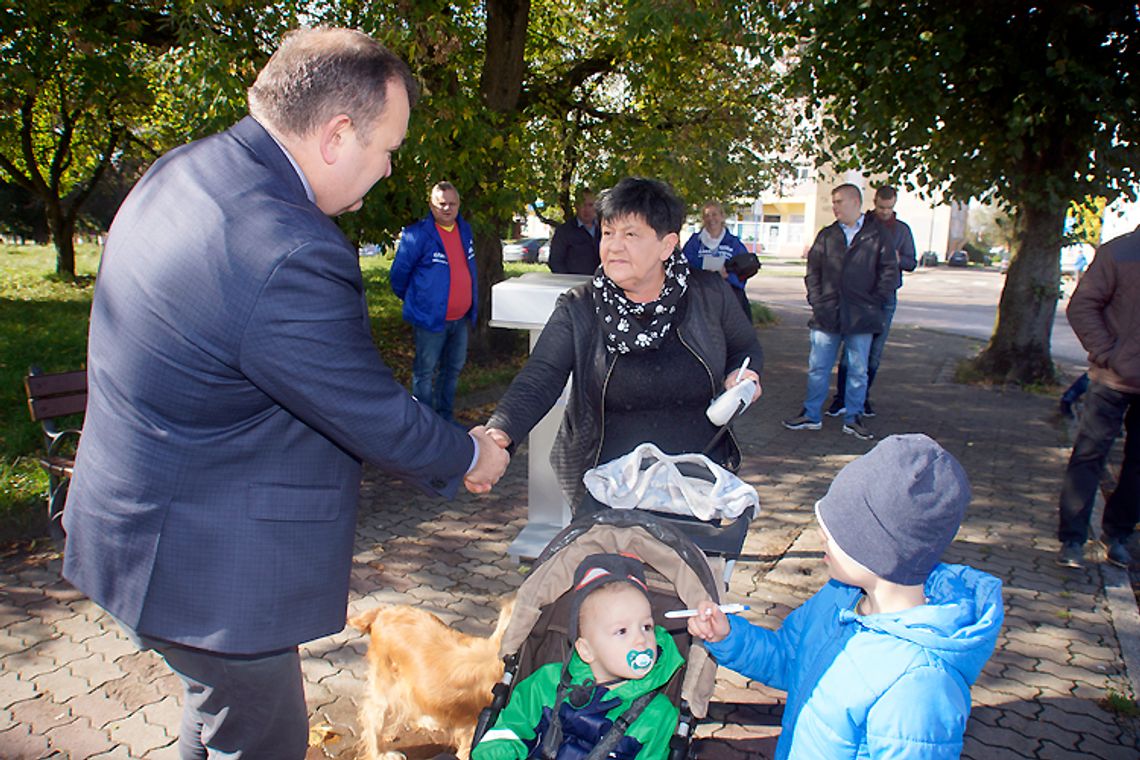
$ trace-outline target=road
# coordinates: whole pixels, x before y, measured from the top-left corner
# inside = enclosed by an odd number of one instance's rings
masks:
[[[904,275],[904,283],[899,292],[899,305],[895,318],[895,324],[912,325],[986,340],[992,335],[999,298],[1006,277],[993,270],[948,268],[941,266],[936,268],[924,268]],[[771,304],[793,309],[808,311],[802,277],[798,276],[799,265],[794,264],[770,264],[748,283],[749,296]],[[1083,367],[1087,365],[1087,356],[1069,325],[1064,313],[1065,301],[1060,301],[1055,317],[1052,338],[1052,352],[1055,362]]]

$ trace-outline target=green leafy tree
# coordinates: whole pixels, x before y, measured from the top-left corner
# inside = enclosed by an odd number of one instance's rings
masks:
[[[500,242],[513,218],[531,204],[550,210],[553,223],[570,216],[573,190],[585,186],[602,189],[625,174],[647,174],[670,181],[694,207],[707,197],[754,196],[782,165],[774,158],[787,131],[782,102],[776,97],[769,37],[761,32],[760,4],[658,0],[635,0],[621,4],[559,0],[499,0],[452,2],[402,0],[388,5],[349,2],[339,6],[328,20],[364,29],[405,58],[424,85],[424,97],[413,114],[409,137],[397,160],[395,180],[377,185],[359,216],[341,220],[353,237],[390,241],[402,225],[425,213],[429,185],[445,177],[461,190],[465,216],[475,226],[481,314],[488,318],[490,285],[502,278]]]
[[[981,3],[947,3],[936,0],[821,0],[789,5],[786,21],[792,92],[810,104],[805,118],[813,140],[839,166],[883,173],[906,185],[940,189],[953,199],[994,200],[1011,210],[1016,221],[1016,246],[1000,300],[995,332],[975,363],[984,374],[994,379],[1029,383],[1053,379],[1050,339],[1060,280],[1059,257],[1069,202],[1090,197],[1134,197],[1140,158],[1140,90],[1135,79],[1140,69],[1140,21],[1136,5],[1102,0],[1079,3],[1026,3],[1009,0]]]
[[[0,76],[0,177],[35,197],[57,251],[57,274],[74,277],[74,234],[85,204],[102,180],[110,173],[137,170],[174,145],[213,130],[233,117],[242,92],[271,37],[296,20],[296,10],[287,6],[227,3],[88,0],[25,0],[4,3],[0,12],[0,40],[5,58]]]

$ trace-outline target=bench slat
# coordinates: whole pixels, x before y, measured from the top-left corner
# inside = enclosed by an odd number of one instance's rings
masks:
[[[87,374],[85,369],[76,371],[47,374],[32,374],[25,377],[25,384],[28,396],[37,399],[43,397],[81,393],[85,393],[87,389]]]
[[[29,400],[29,408],[32,420],[37,421],[56,418],[67,415],[83,413],[86,407],[87,399],[87,393],[77,395]]]

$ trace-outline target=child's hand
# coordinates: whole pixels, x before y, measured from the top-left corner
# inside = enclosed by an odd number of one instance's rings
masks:
[[[697,606],[698,614],[688,619],[688,630],[693,636],[711,642],[718,642],[726,637],[730,631],[730,625],[724,612],[720,610],[716,604],[709,600],[703,600]]]

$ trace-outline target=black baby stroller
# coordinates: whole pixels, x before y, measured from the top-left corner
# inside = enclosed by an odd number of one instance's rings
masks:
[[[504,678],[494,689],[493,703],[481,714],[472,746],[478,744],[510,699],[512,687],[545,663],[564,662],[570,653],[569,626],[573,579],[576,568],[588,556],[600,553],[623,553],[638,556],[645,566],[655,623],[667,629],[686,663],[661,690],[681,713],[670,743],[670,760],[680,760],[688,756],[694,720],[704,719],[714,689],[716,666],[703,647],[693,647],[685,619],[664,617],[665,611],[695,607],[702,599],[720,600],[720,583],[700,548],[672,524],[637,510],[606,510],[583,516],[562,530],[544,549],[518,591],[515,608],[499,649],[505,664]],[[617,719],[614,741],[631,721]],[[605,757],[602,741],[588,758]]]

